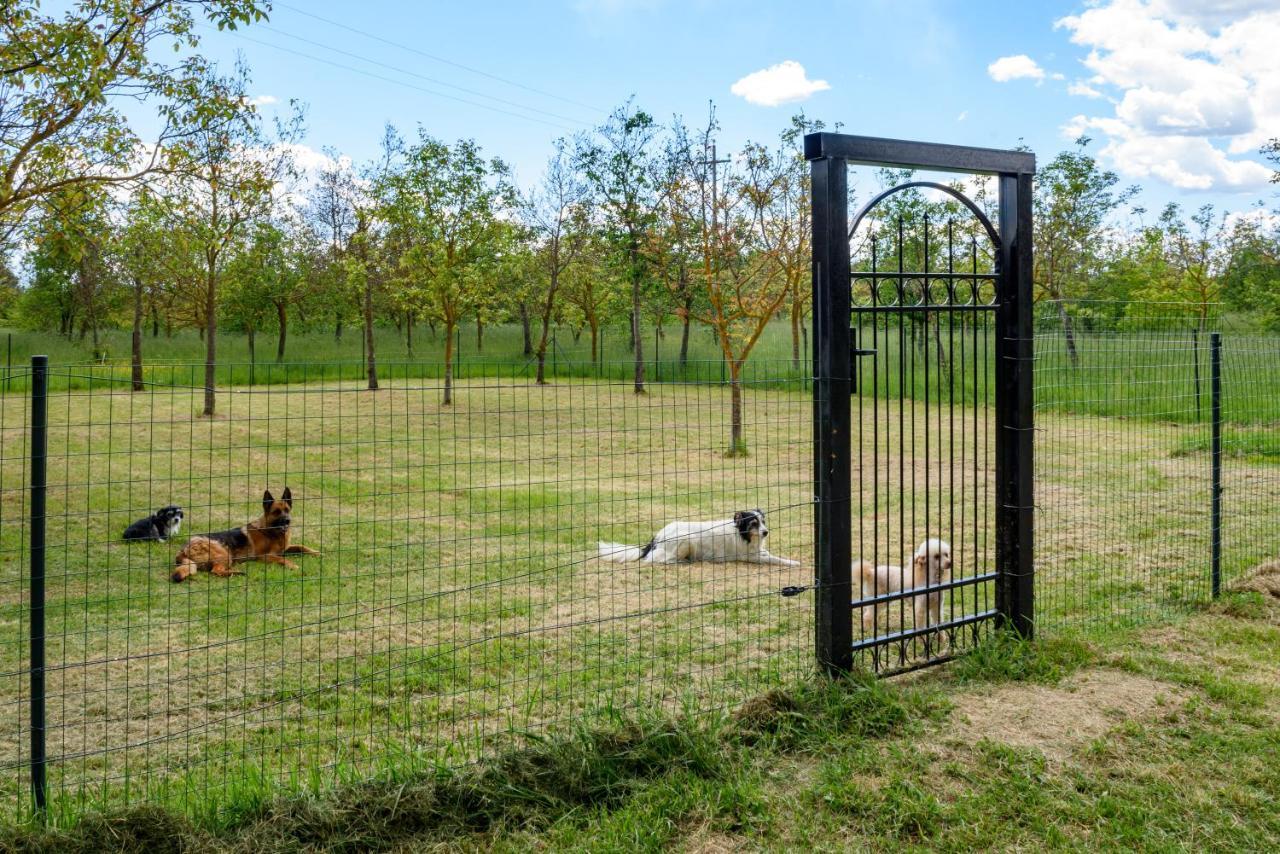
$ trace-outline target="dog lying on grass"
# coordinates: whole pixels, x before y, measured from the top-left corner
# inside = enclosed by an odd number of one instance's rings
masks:
[[[282,556],[286,554],[320,554],[316,550],[290,542],[290,537],[293,501],[290,488],[286,487],[278,501],[270,491],[263,491],[263,514],[256,520],[234,529],[190,537],[177,555],[171,581],[179,583],[193,577],[201,570],[219,577],[244,574],[232,567],[235,563],[252,560],[278,564],[294,570],[298,566]]]
[[[856,583],[860,583],[861,599],[935,586],[949,580],[952,563],[950,546],[947,542],[936,538],[929,538],[920,544],[914,553],[909,574],[901,566],[889,565],[874,566],[866,561],[857,561],[852,568]],[[941,591],[936,591],[911,597],[914,616],[914,629],[937,625],[941,620]],[[897,603],[885,603],[878,606],[863,606],[861,618],[864,633],[869,634],[874,630],[878,611]]]
[[[182,508],[175,505],[168,505],[157,510],[155,514],[139,519],[127,527],[121,537],[126,541],[148,541],[165,542],[179,532],[184,515]]]
[[[604,542],[599,542],[599,557],[603,560],[616,563],[639,561],[655,563],[670,563],[700,561],[735,561],[784,566],[800,566],[799,562],[770,554],[762,545],[769,533],[763,510],[755,509],[736,512],[732,519],[706,522],[673,522],[664,527],[645,545],[640,547]]]

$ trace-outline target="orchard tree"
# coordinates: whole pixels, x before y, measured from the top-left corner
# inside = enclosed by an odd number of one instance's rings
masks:
[[[1202,205],[1187,221],[1180,206],[1171,202],[1161,213],[1159,223],[1163,236],[1166,260],[1171,274],[1166,281],[1167,291],[1147,294],[1147,298],[1185,304],[1195,314],[1198,333],[1204,334],[1211,315],[1220,301],[1222,285],[1222,274],[1228,264],[1229,234],[1224,217],[1218,217],[1212,204]]]
[[[120,267],[132,293],[131,369],[132,391],[144,391],[142,344],[145,313],[149,301],[154,314],[158,295],[164,286],[166,275],[172,269],[169,265],[176,249],[171,240],[165,207],[145,186],[136,191],[129,200],[124,213],[124,222],[118,237],[118,254]]]
[[[564,140],[558,140],[540,183],[529,195],[522,207],[527,225],[535,240],[534,256],[535,284],[534,299],[540,325],[539,336],[533,352],[537,360],[536,383],[545,385],[545,365],[551,325],[556,307],[556,301],[567,271],[578,262],[589,241],[591,229],[587,184],[574,169]]]
[[[222,29],[234,29],[263,18],[270,4],[259,0],[85,0],[55,5],[61,11],[45,13],[39,0],[8,0],[0,5],[0,183],[0,236],[10,235],[33,205],[57,193],[79,186],[133,183],[164,167],[166,146],[184,138],[191,128],[192,108],[206,96],[207,61],[198,54],[197,19],[204,19]],[[125,104],[152,103],[162,123],[147,147],[128,122]],[[162,60],[171,46],[187,48],[187,56]]]
[[[1062,324],[1068,354],[1073,365],[1078,364],[1079,357],[1068,300],[1079,298],[1104,265],[1104,233],[1110,216],[1138,192],[1137,186],[1117,191],[1118,177],[1114,172],[1101,169],[1094,158],[1085,152],[1090,139],[1083,136],[1076,140],[1076,150],[1062,152],[1036,174],[1035,199],[1036,234],[1033,280],[1040,296],[1053,302]]]
[[[584,326],[589,329],[592,361],[597,364],[603,357],[600,347],[600,332],[608,318],[627,304],[626,284],[618,277],[616,266],[609,261],[610,241],[598,228],[587,230],[578,263],[569,266],[562,274],[561,293],[565,310],[571,321],[580,328]]]
[[[290,118],[277,123],[275,140],[269,138],[247,96],[248,73],[239,63],[231,75],[207,74],[201,86],[201,97],[191,106],[190,132],[171,148],[170,202],[203,261],[202,304],[206,353],[203,415],[212,416],[215,411],[218,293],[227,252],[252,222],[269,214],[274,187],[293,172],[287,144],[301,135],[302,117],[296,106]]]
[[[704,292],[705,306],[698,318],[712,329],[730,374],[731,429],[727,456],[745,456],[748,452],[743,426],[742,371],[752,351],[790,293],[790,286],[779,263],[777,237],[767,222],[779,212],[779,199],[787,170],[791,167],[789,154],[773,152],[763,145],[748,144],[738,158],[730,158],[721,171],[713,158],[705,156],[718,127],[713,114],[705,130],[693,139],[679,127],[675,138],[687,141],[676,151],[677,164],[684,177],[672,205],[673,215],[691,223],[699,263],[695,275]]]
[[[634,353],[634,392],[644,393],[645,367],[640,323],[642,318],[644,287],[648,277],[650,260],[645,250],[657,225],[663,199],[662,190],[669,183],[664,174],[660,145],[661,128],[652,116],[628,103],[614,111],[606,122],[592,134],[579,137],[576,144],[577,167],[585,176],[608,233],[618,247],[631,302],[630,332]]]
[[[411,318],[415,313],[441,323],[445,334],[443,404],[452,404],[454,335],[460,321],[483,301],[483,291],[495,261],[495,249],[502,236],[504,214],[514,207],[515,200],[506,165],[500,159],[485,160],[474,140],[461,140],[451,146],[433,138],[420,128],[417,142],[400,147],[399,162],[380,183],[379,193],[382,204],[378,215],[388,223],[389,235],[398,250],[399,291]]]

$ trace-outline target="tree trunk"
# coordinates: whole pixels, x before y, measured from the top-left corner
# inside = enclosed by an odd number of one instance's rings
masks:
[[[682,368],[687,365],[691,323],[691,313],[686,305],[686,310],[682,319],[682,326],[681,343],[679,357],[679,361]]]
[[[160,322],[158,310],[154,304],[151,307],[152,335],[153,339],[159,337],[160,327]]]
[[[412,313],[406,313],[405,322],[405,331],[407,352],[409,356],[413,356],[413,327],[414,323]]]
[[[206,349],[204,403],[203,415],[211,417],[215,414],[216,400],[215,396],[216,366],[216,313],[217,305],[216,282],[216,255],[210,252],[207,257],[205,320],[205,339]]]
[[[256,365],[256,328],[251,322],[247,328],[247,340],[251,363]]]
[[[599,363],[598,341],[599,335],[599,324],[598,319],[593,316],[589,319],[589,323],[591,332],[591,345],[592,363]]]
[[[139,392],[144,390],[142,363],[143,312],[143,289],[141,281],[135,281],[134,292],[133,319],[131,341],[131,357],[132,391]]]
[[[287,304],[283,301],[276,301],[275,306],[277,311],[278,327],[278,338],[276,358],[277,364],[282,363],[284,359],[286,346],[287,332]]]
[[[790,319],[792,343],[792,356],[793,362],[799,364],[801,357],[801,308],[798,301],[793,300],[790,309]]]
[[[519,305],[519,310],[523,334],[523,349],[522,354],[527,357],[533,354],[530,318],[527,304],[522,300]]]
[[[731,457],[746,456],[748,452],[743,435],[743,403],[741,381],[742,360],[736,359],[727,359],[730,372],[731,413],[731,440],[727,456]]]
[[[632,322],[631,335],[634,347],[634,393],[642,395],[645,391],[645,367],[643,355],[643,343],[640,330],[641,308],[641,292],[642,276],[638,266],[639,262],[639,253],[638,246],[633,242],[631,249],[632,307]]]
[[[334,337],[335,343],[341,343],[344,325],[342,319],[340,318],[335,321],[335,328]]]
[[[444,384],[443,405],[452,405],[452,364],[454,353],[454,331],[455,323],[446,319],[445,355],[444,364]]]
[[[206,324],[201,324],[198,329],[199,339],[202,343],[206,340]]]
[[[483,342],[484,322],[477,316],[476,338],[477,342],[477,353],[483,353]]]
[[[379,386],[377,376],[373,329],[373,308],[372,285],[367,277],[364,292],[363,319],[363,332],[365,340],[366,358],[367,386],[369,390],[377,390]]]
[[[1072,319],[1061,299],[1055,299],[1063,329],[1067,351],[1072,367],[1078,367],[1079,359],[1074,333]]]

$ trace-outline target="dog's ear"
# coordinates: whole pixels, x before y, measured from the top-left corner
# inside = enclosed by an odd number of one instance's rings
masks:
[[[923,576],[926,581],[929,580],[927,563],[928,559],[926,554],[917,553],[913,559],[913,573],[916,578]]]
[[[751,511],[737,511],[734,515],[733,520],[739,534],[745,541],[750,542],[751,536],[751,528],[755,518]]]
[[[763,510],[759,508],[755,508],[754,512],[762,522],[765,520],[765,514]]]
[[[286,486],[282,494],[282,499],[291,509],[293,502],[292,496],[290,488]]]
[[[264,490],[263,498],[262,500],[264,512],[269,510],[274,501],[274,498],[270,490]]]

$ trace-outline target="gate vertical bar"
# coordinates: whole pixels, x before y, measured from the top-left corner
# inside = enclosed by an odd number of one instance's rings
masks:
[[[1211,501],[1211,588],[1213,598],[1219,598],[1221,589],[1222,540],[1222,448],[1221,333],[1213,332],[1210,339],[1211,375],[1211,411],[1212,415],[1211,454],[1212,476]]]
[[[1001,622],[1025,637],[1032,636],[1034,619],[1034,470],[1032,266],[1032,177],[1030,173],[1001,173],[999,177],[999,223],[1000,245],[996,321],[996,498],[996,599]]]
[[[843,673],[852,667],[851,548],[851,439],[850,264],[848,231],[847,162],[842,158],[820,157],[811,161],[813,244],[813,354],[815,378],[814,417],[816,549],[815,560],[816,582],[815,644],[818,663],[829,674]]]
[[[32,790],[37,814],[43,819],[47,807],[45,657],[45,573],[48,426],[47,415],[48,387],[48,356],[32,356],[31,439],[30,582],[30,753]]]

